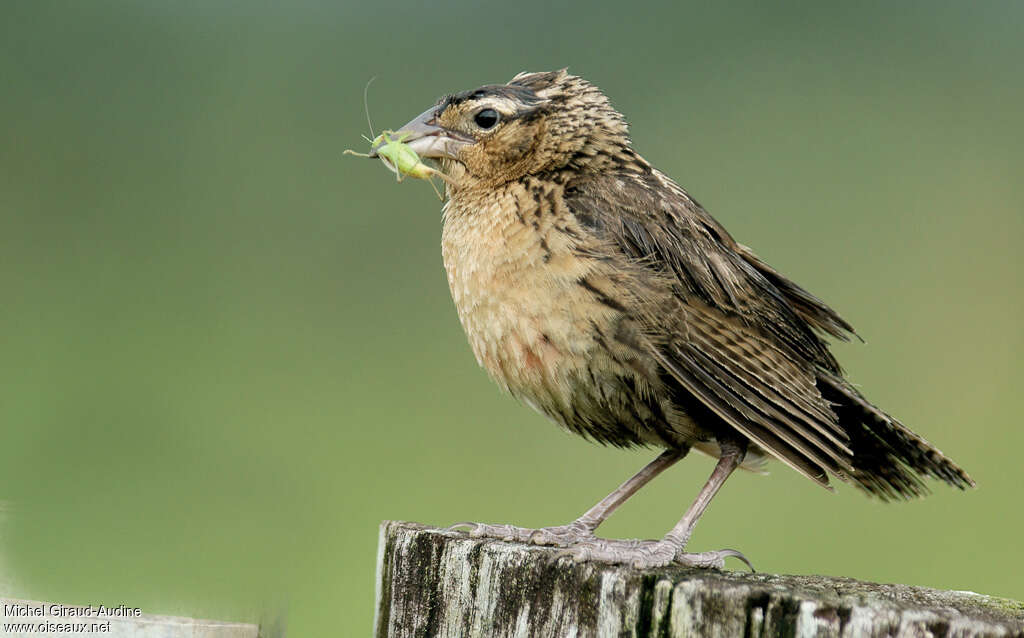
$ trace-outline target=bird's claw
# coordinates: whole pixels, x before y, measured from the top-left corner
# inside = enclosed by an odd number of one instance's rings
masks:
[[[712,553],[719,554],[724,564],[724,558],[729,557],[734,557],[740,560],[749,568],[752,573],[756,573],[756,570],[749,559],[742,553],[737,550],[731,549],[723,549]]]

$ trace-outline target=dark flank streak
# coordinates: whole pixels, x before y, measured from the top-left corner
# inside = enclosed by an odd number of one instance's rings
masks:
[[[577,283],[592,293],[599,302],[613,309],[623,313],[627,312],[627,308],[617,301],[595,287],[585,277],[578,280]]]
[[[525,224],[525,219],[522,212],[522,209],[518,201],[515,201],[513,205],[515,209],[515,214],[518,220],[521,224]]]

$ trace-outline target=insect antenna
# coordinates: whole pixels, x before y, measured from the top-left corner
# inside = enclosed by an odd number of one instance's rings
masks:
[[[374,130],[368,108],[368,90],[372,82],[376,80],[378,76],[375,75],[369,79],[367,83],[364,87],[364,109],[366,116],[370,134],[371,137],[374,137]],[[372,144],[372,140],[368,139],[367,140]]]

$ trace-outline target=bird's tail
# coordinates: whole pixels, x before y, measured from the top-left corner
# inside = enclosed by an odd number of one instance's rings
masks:
[[[823,370],[818,372],[818,386],[824,398],[832,404],[832,408],[839,417],[839,423],[849,436],[853,459],[853,471],[843,478],[869,493],[884,500],[906,499],[925,495],[929,491],[921,477],[931,477],[963,489],[975,486],[974,481],[959,467],[928,442],[908,429],[901,423],[872,404],[844,379]]]

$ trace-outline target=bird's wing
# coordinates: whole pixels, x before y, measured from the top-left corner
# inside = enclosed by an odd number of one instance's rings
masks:
[[[828,329],[829,323],[814,325],[804,317],[819,301],[792,284],[793,290],[782,289],[771,277],[786,280],[763,264],[749,261],[743,250],[712,218],[675,183],[653,170],[577,179],[566,184],[566,205],[580,222],[605,243],[616,247],[625,258],[670,279],[674,294],[669,307],[658,309],[649,330],[651,351],[665,370],[687,391],[728,424],[811,479],[827,486],[827,470],[844,478],[851,469],[852,457],[848,436],[815,384],[817,368],[838,372],[838,365],[814,329]],[[799,291],[804,307],[786,297]]]

